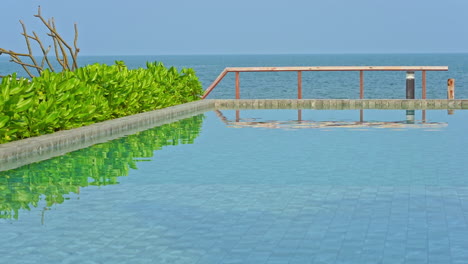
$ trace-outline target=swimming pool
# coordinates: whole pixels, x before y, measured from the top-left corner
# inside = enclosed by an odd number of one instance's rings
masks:
[[[304,110],[220,110],[199,115],[119,139],[0,174],[0,236],[2,259],[5,263],[463,263],[468,257],[468,167],[466,163],[468,110],[456,110],[452,116],[445,110],[427,110],[423,121],[421,110],[415,110],[414,120],[406,110]]]

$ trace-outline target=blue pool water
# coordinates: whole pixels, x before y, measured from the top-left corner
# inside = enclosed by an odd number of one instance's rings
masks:
[[[466,163],[468,111],[459,110],[448,116],[447,110],[427,110],[423,121],[422,111],[416,110],[413,122],[404,110],[302,110],[300,123],[297,110],[240,110],[238,123],[234,110],[221,110],[194,117],[11,171],[0,173],[0,251],[2,263],[422,263],[465,263],[468,258],[468,167]]]

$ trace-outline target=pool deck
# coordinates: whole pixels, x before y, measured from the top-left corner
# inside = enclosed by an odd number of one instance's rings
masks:
[[[55,133],[8,143],[0,144],[0,171],[10,170],[28,164],[44,160],[96,144],[108,141],[146,130],[150,128],[214,110],[234,109],[327,109],[334,110],[357,109],[387,109],[428,110],[445,109],[449,110],[468,109],[468,100],[461,99],[457,100],[433,99],[429,100],[371,99],[236,99],[207,99],[139,114],[102,122],[87,126]]]

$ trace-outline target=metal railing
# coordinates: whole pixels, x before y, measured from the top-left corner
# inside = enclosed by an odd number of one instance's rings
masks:
[[[233,67],[225,68],[221,73],[207,89],[201,99],[205,99],[226,75],[228,72],[235,72],[235,93],[236,99],[240,99],[240,72],[280,72],[295,71],[297,72],[298,92],[298,99],[302,99],[302,71],[355,71],[359,72],[360,80],[360,99],[364,99],[364,71],[404,71],[409,72],[422,71],[422,99],[426,99],[426,71],[448,71],[448,66],[318,66],[312,67]]]

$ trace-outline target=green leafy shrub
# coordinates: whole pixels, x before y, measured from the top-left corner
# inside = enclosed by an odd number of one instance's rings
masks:
[[[131,169],[137,169],[137,162],[141,162],[148,158],[153,157],[154,151],[158,150],[167,145],[192,144],[201,131],[204,115],[199,115],[169,124],[164,125],[135,134],[108,142],[96,145],[41,162],[31,164],[12,170],[0,172],[0,219],[18,219],[20,210],[30,210],[31,206],[37,207],[41,199],[45,199],[47,207],[63,203],[66,199],[68,194],[80,192],[80,188],[90,186],[100,186],[118,184],[118,177],[128,175]]]
[[[16,74],[3,78],[0,87],[0,143],[50,133],[55,131],[73,128],[119,117],[167,107],[200,99],[203,92],[201,85],[193,69],[183,69],[179,72],[175,67],[167,68],[161,63],[147,63],[147,68],[128,69],[123,62],[117,61],[115,65],[95,64],[80,68],[74,71],[67,71],[56,73],[44,70],[39,77],[35,77],[30,81],[26,79],[17,79]]]

